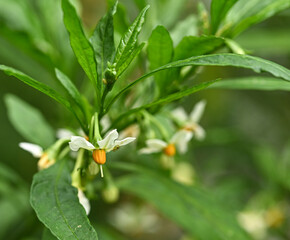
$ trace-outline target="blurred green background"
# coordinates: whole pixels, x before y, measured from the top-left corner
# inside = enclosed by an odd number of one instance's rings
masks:
[[[289,176],[290,164],[290,94],[286,91],[265,91],[227,90],[207,89],[183,100],[182,104],[189,112],[195,103],[201,99],[207,99],[207,108],[200,124],[206,129],[207,136],[204,142],[193,141],[188,155],[195,168],[196,174],[198,179],[234,210],[240,210],[249,207],[265,209],[271,207],[280,209],[284,219],[272,229],[274,238],[270,239],[290,239],[289,210],[289,194],[290,184],[282,181],[277,175],[284,175]],[[8,16],[8,12],[0,11],[0,63],[14,67],[44,82],[48,82],[55,87],[59,87],[54,79],[53,65],[55,64],[72,77],[79,86],[85,88],[80,81],[83,74],[71,53],[67,36],[61,36],[61,41],[67,46],[59,46],[60,54],[56,54],[41,41],[41,31],[34,29],[40,37],[35,39],[31,38],[32,31],[27,27],[29,23],[19,22],[27,17],[18,13],[18,8],[23,8],[24,4],[15,0],[15,18]],[[8,119],[4,98],[5,94],[15,94],[41,111],[48,121],[55,129],[65,127],[67,119],[70,114],[63,108],[39,92],[0,72],[1,85],[0,90],[0,115],[1,137],[0,153],[1,163],[12,169],[20,178],[15,185],[15,189],[28,192],[33,175],[37,170],[36,161],[30,154],[18,148],[18,143],[25,140],[16,131]],[[251,28],[235,39],[249,54],[268,59],[290,68],[290,10],[286,10]],[[180,14],[168,16],[165,11],[161,11],[156,15],[153,10],[148,12],[146,27],[141,37],[144,41],[149,37],[152,29],[159,23],[164,24],[170,31],[183,19],[197,10],[197,1],[184,1],[180,8]],[[88,29],[92,29],[100,17],[105,13],[107,3],[103,0],[81,0],[81,15],[85,25]],[[224,78],[241,77],[255,74],[247,70],[234,68],[207,67],[198,76],[199,80],[211,80],[219,77]],[[131,0],[120,0],[129,15],[128,21],[132,21],[139,11],[137,5]],[[31,18],[48,17],[34,11]],[[5,0],[0,0],[0,9],[4,10]],[[45,32],[54,41],[58,41],[53,34]],[[145,237],[136,236],[131,239],[150,239]],[[64,58],[63,52],[68,53],[69,59]],[[64,31],[61,22],[58,31]],[[209,7],[210,1],[204,1],[205,5]],[[27,227],[27,236],[32,229]],[[48,58],[45,53],[51,54],[52,58]],[[27,1],[33,6],[35,1]],[[120,24],[119,33],[123,31]],[[37,221],[32,217],[31,223]],[[31,21],[37,26],[38,22]],[[21,188],[17,185],[21,181]],[[20,224],[18,226],[26,228]]]

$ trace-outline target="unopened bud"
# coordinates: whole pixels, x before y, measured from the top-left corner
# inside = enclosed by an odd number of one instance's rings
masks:
[[[119,190],[115,185],[111,184],[107,186],[102,192],[102,196],[105,202],[106,201],[108,203],[112,203],[116,202],[119,198]]]

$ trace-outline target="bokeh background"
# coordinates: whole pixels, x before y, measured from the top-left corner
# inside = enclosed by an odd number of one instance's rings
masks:
[[[277,175],[290,173],[290,94],[286,91],[257,91],[208,89],[183,100],[181,104],[189,111],[198,100],[207,99],[207,105],[201,124],[206,130],[207,136],[204,142],[192,142],[188,157],[196,170],[196,178],[234,210],[240,211],[241,209],[276,210],[277,219],[268,230],[273,239],[290,239],[289,220],[290,213],[289,198],[290,185],[282,182]],[[4,0],[0,0],[0,63],[14,67],[32,76],[57,88],[59,87],[54,78],[54,65],[65,71],[84,92],[86,88],[81,81],[83,74],[70,49],[68,39],[61,22],[58,29],[54,30],[47,25],[47,31],[43,31],[39,25],[43,18],[50,18],[56,21],[53,15],[43,15],[35,10],[36,1],[12,0],[10,5]],[[70,116],[63,108],[41,93],[0,72],[0,125],[1,133],[0,158],[2,163],[19,177],[15,182],[15,190],[0,197],[0,209],[5,209],[6,205],[1,204],[7,197],[16,203],[4,217],[12,220],[2,225],[3,216],[0,212],[0,239],[20,239],[30,236],[37,237],[42,228],[33,214],[28,214],[27,221],[21,222],[19,214],[23,208],[17,209],[17,198],[26,198],[33,175],[37,171],[36,160],[18,147],[18,143],[25,140],[18,134],[9,121],[4,100],[5,95],[13,93],[40,110],[48,121],[55,129],[65,127]],[[250,28],[235,39],[249,54],[265,58],[290,68],[290,10],[286,10],[267,20]],[[182,1],[176,14],[167,14],[167,9],[150,9],[141,39],[147,40],[152,30],[157,24],[164,24],[170,32],[180,21],[197,12],[197,1]],[[81,0],[80,5],[81,16],[87,29],[93,29],[99,18],[106,12],[106,0]],[[210,67],[199,73],[198,78],[205,81],[219,78],[229,78],[253,75],[253,72],[243,69]],[[156,233],[128,235],[131,239],[179,239],[180,231],[175,225],[166,221],[164,228],[160,229],[156,238]],[[128,23],[132,21],[139,11],[137,3],[142,1],[119,0],[128,15]],[[57,53],[42,40],[44,34],[61,50]],[[7,238],[7,231],[11,230],[17,226],[15,234]],[[283,164],[283,171],[280,167],[282,161],[288,161],[288,173]],[[174,234],[169,237],[164,229],[171,229]],[[119,36],[124,30],[121,24],[117,29]],[[101,202],[104,211],[111,207]],[[210,1],[202,1],[209,9]],[[22,232],[20,238],[16,231]],[[165,0],[159,0],[161,6]]]

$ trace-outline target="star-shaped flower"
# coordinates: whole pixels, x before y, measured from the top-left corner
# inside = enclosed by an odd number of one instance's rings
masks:
[[[187,150],[187,146],[193,135],[194,134],[190,131],[184,130],[178,130],[172,137],[169,142],[166,142],[162,140],[158,139],[148,139],[146,142],[147,147],[140,149],[139,153],[144,154],[149,154],[153,153],[162,152],[166,155],[169,156],[174,156],[176,153],[176,148],[181,153],[185,153]]]
[[[189,116],[182,107],[179,107],[172,111],[172,115],[175,120],[181,125],[184,130],[191,131],[194,133],[196,139],[199,140],[203,140],[205,137],[205,131],[199,124],[199,122],[201,118],[204,111],[206,105],[206,101],[202,100],[195,105]]]
[[[96,163],[100,165],[101,173],[102,177],[103,176],[102,167],[103,163],[104,165],[106,161],[106,153],[112,151],[112,150],[116,150],[120,147],[128,144],[135,140],[137,138],[132,137],[128,137],[124,139],[120,140],[118,140],[119,135],[116,129],[111,131],[101,140],[98,140],[97,143],[98,146],[95,146],[84,138],[85,137],[76,136],[72,136],[69,145],[72,151],[77,151],[81,148],[93,151],[93,158]]]

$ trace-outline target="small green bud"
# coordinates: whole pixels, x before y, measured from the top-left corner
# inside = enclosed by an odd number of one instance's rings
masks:
[[[106,201],[108,203],[112,203],[116,202],[119,198],[119,190],[114,184],[110,184],[108,185],[104,188],[102,192],[102,196],[105,202]]]

